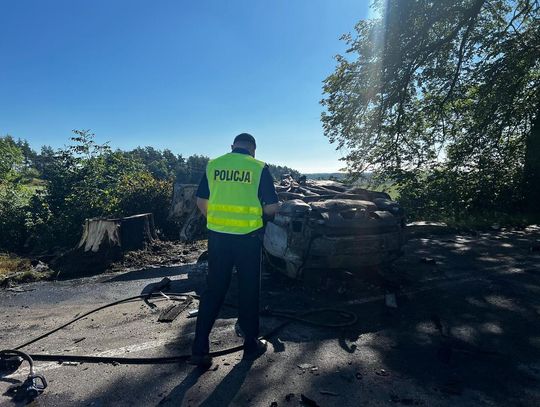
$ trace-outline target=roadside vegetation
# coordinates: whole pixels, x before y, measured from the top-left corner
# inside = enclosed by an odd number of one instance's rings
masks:
[[[31,149],[27,141],[15,139],[9,136],[0,137],[0,252],[10,253],[1,256],[0,277],[10,270],[18,275],[24,268],[30,273],[32,269],[28,261],[15,255],[35,257],[54,255],[73,247],[80,237],[84,220],[93,217],[119,217],[148,212],[153,212],[158,235],[162,239],[176,239],[178,231],[168,218],[174,182],[185,183],[198,183],[204,172],[208,158],[200,155],[185,156],[173,154],[170,150],[157,150],[151,147],[140,147],[130,151],[113,150],[106,144],[96,144],[93,133],[76,130],[70,140],[70,144],[57,150],[44,145],[39,153]],[[289,172],[298,177],[298,172],[287,167],[271,165],[270,169],[275,178]],[[32,278],[30,274],[20,278]]]
[[[420,218],[446,221],[454,224],[511,223],[538,222],[540,208],[540,4],[533,0],[510,1],[448,0],[425,2],[395,0],[385,1],[375,0],[373,18],[359,21],[354,33],[343,36],[348,48],[346,55],[337,55],[335,72],[325,79],[322,121],[326,137],[347,153],[344,159],[350,177],[355,181],[369,172],[371,185],[391,187],[411,220]]]

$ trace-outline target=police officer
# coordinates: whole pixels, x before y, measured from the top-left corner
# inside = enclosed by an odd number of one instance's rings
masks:
[[[237,135],[231,147],[232,151],[209,162],[197,192],[197,204],[202,213],[206,216],[208,232],[208,266],[207,287],[201,297],[195,335],[190,363],[202,367],[209,367],[212,361],[209,355],[209,335],[222,305],[231,280],[232,268],[236,267],[239,285],[239,315],[238,322],[244,334],[244,359],[254,360],[265,352],[267,347],[266,342],[259,340],[259,303],[262,238],[264,230],[263,218],[272,218],[278,207],[278,199],[268,167],[264,162],[255,159],[256,142],[253,136],[246,133]]]

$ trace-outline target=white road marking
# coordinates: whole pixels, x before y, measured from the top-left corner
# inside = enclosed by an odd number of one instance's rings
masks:
[[[146,350],[155,348],[170,343],[170,339],[162,339],[143,343],[136,344],[108,350],[91,354],[88,356],[107,357],[112,357],[121,355],[125,356],[126,353],[134,353]],[[57,362],[49,362],[42,364],[39,362],[35,362],[36,370],[38,372],[42,372],[55,369],[64,366]],[[15,378],[19,376],[24,376],[26,375],[18,373],[20,374],[16,374],[5,376],[11,378]]]

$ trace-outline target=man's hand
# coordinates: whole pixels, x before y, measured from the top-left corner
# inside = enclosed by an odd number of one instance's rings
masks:
[[[197,198],[197,206],[201,212],[206,218],[207,216],[208,204],[208,200],[206,199],[201,198]]]

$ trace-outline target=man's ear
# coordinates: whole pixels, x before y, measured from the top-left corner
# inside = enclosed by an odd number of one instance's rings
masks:
[[[234,145],[231,145],[231,151],[234,150]]]

